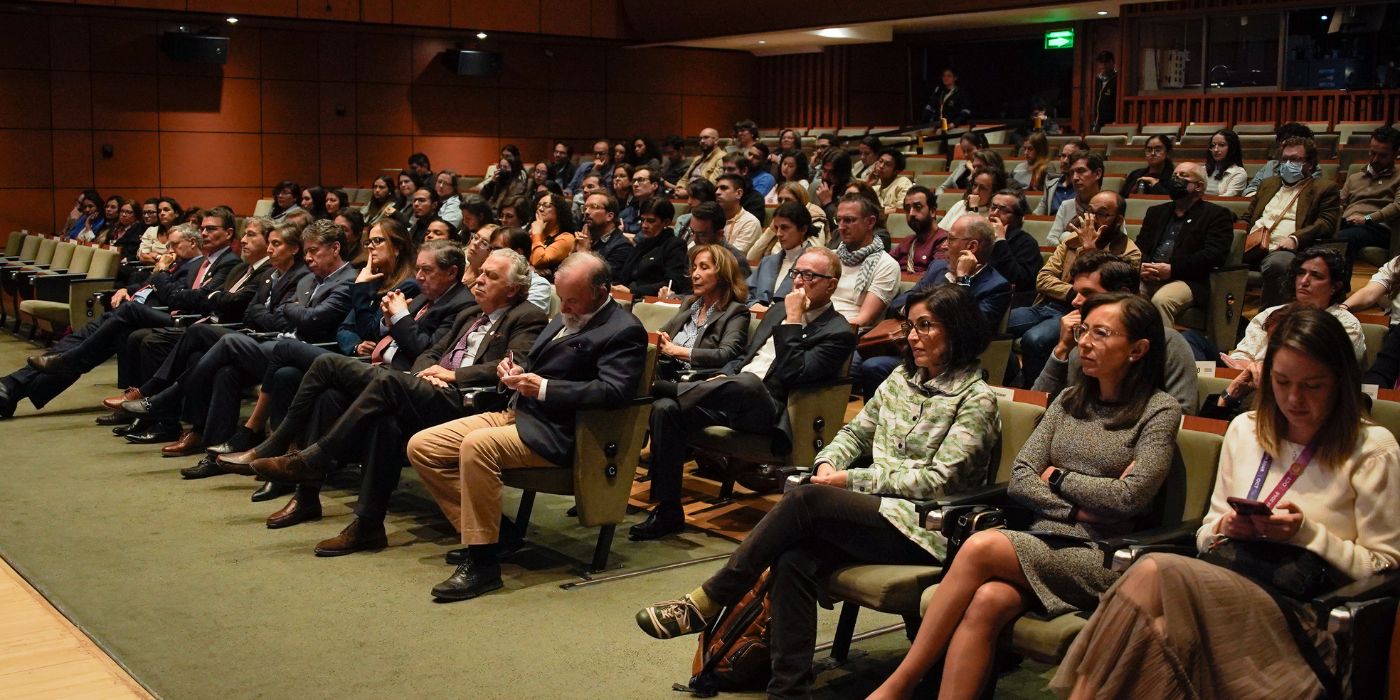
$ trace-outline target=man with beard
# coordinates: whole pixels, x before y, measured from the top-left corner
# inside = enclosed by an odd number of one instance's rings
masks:
[[[908,188],[903,200],[907,226],[914,232],[914,236],[902,240],[890,254],[900,265],[903,272],[922,275],[934,260],[943,259],[944,255],[940,250],[948,235],[948,231],[934,226],[934,199],[930,190],[922,185],[915,185]],[[1037,264],[1039,261],[1039,254],[1037,249]]]

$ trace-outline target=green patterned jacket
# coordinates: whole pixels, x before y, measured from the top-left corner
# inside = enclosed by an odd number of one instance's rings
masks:
[[[843,471],[860,455],[872,455],[872,466],[849,469],[848,484],[853,491],[895,497],[881,499],[880,511],[888,521],[922,548],[942,559],[946,550],[942,535],[922,528],[910,499],[926,500],[984,485],[991,456],[1001,430],[996,398],[976,368],[962,373],[934,377],[919,384],[901,365],[893,372],[859,414],[843,428],[814,461],[818,464],[825,462]]]

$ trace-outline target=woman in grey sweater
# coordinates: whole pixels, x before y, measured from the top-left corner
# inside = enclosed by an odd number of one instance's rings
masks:
[[[1182,412],[1173,397],[1161,390],[1164,359],[1163,325],[1153,305],[1138,295],[1108,292],[1091,298],[1082,308],[1084,321],[1074,333],[1080,351],[1082,372],[1052,405],[1017,457],[1009,490],[1010,496],[1035,514],[1030,533],[1002,529],[983,531],[968,539],[935,592],[913,645],[902,664],[870,698],[909,698],[929,668],[945,655],[958,661],[944,672],[939,698],[975,698],[981,694],[1001,630],[1029,609],[1053,615],[1093,607],[1117,575],[1103,567],[1101,552],[1087,541],[1121,535],[1134,529],[1134,518],[1146,511],[1169,471]]]

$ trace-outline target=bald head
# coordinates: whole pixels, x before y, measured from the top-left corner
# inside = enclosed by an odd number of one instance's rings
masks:
[[[594,252],[579,252],[572,254],[561,263],[555,274],[555,286],[566,325],[577,328],[580,316],[595,312],[608,299],[611,286],[610,269],[605,260]]]
[[[719,137],[719,132],[713,128],[705,128],[700,131],[699,140],[700,146],[704,152],[709,152],[717,145]]]

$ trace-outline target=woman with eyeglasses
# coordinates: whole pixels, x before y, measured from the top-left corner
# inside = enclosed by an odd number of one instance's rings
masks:
[[[1197,558],[1153,553],[1134,563],[1104,596],[1096,612],[1071,646],[1050,686],[1059,696],[1074,698],[1302,698],[1343,697],[1348,658],[1384,652],[1342,644],[1309,601],[1321,593],[1400,567],[1400,508],[1396,507],[1395,485],[1400,479],[1400,450],[1392,433],[1365,416],[1359,366],[1351,354],[1346,330],[1330,315],[1315,308],[1301,308],[1279,323],[1269,341],[1258,408],[1234,419],[1225,435],[1209,509],[1195,535]],[[1232,498],[1257,502],[1254,510],[1233,507]],[[1325,675],[1337,683],[1331,690],[1323,683]]]
[[[539,274],[551,279],[554,271],[575,248],[577,235],[573,233],[574,225],[570,204],[561,196],[552,193],[539,198],[536,205],[535,219],[529,226],[532,243],[529,261]]]
[[[121,202],[116,212],[115,223],[111,225],[104,240],[99,242],[109,243],[121,252],[122,259],[130,259],[134,258],[139,247],[142,234],[142,227],[137,222],[137,202],[133,200],[125,200],[118,197]]]
[[[982,485],[1000,429],[996,398],[979,373],[978,358],[988,344],[991,332],[970,291],[958,285],[941,285],[914,296],[909,302],[902,362],[855,418],[816,457],[811,483],[788,490],[716,574],[683,598],[646,607],[635,615],[638,623],[650,636],[663,639],[701,631],[726,605],[733,605],[754,586],[765,569],[770,572],[772,676],[767,688],[770,697],[805,697],[812,681],[818,587],[829,571],[856,564],[938,565],[945,553],[942,538],[920,526],[911,499],[928,499]],[[864,456],[872,459],[868,466],[856,466]]]
[[[372,227],[367,240],[368,262],[360,271],[351,288],[352,308],[337,332],[337,344],[343,354],[354,356],[369,356],[382,335],[380,331],[382,315],[380,303],[387,294],[399,294],[408,299],[418,296],[419,288],[414,276],[416,263],[416,248],[406,229],[398,221],[384,220]]]
[[[1165,333],[1160,315],[1149,301],[1135,294],[1114,292],[1095,295],[1082,306],[1083,321],[1073,334],[1081,354],[1081,371],[1055,400],[1017,456],[1007,494],[1035,516],[1029,531],[991,529],[976,533],[963,544],[932,596],[910,651],[897,669],[869,698],[909,698],[930,667],[947,658],[938,696],[944,699],[980,698],[1003,628],[1031,609],[1052,616],[1092,608],[1118,576],[1103,565],[1103,552],[1087,543],[1132,532],[1135,518],[1147,512],[1170,467],[1182,413],[1176,400],[1163,390]]]
[[[1133,170],[1125,178],[1119,193],[1125,199],[1137,194],[1168,195],[1167,182],[1171,177],[1175,167],[1170,156],[1174,146],[1172,136],[1164,134],[1155,134],[1147,138],[1144,148],[1146,163],[1144,167]]]

